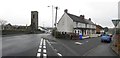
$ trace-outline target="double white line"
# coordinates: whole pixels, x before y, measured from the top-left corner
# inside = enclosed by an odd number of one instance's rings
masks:
[[[43,58],[47,58],[47,51],[46,51],[46,42],[45,42],[45,39],[41,38],[40,42],[39,49],[38,49],[37,57],[43,56]],[[40,55],[43,54],[43,55]],[[42,53],[43,52],[43,53]]]

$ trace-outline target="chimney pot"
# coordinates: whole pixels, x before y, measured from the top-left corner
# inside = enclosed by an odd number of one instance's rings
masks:
[[[68,9],[65,9],[64,12],[67,13],[68,13]]]
[[[84,19],[85,16],[84,15],[80,15],[80,18],[83,19]]]
[[[91,18],[89,18],[89,21],[91,21]]]

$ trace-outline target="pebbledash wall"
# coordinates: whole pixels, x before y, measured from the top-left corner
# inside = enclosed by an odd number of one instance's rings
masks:
[[[93,25],[93,24],[88,24],[84,22],[80,22],[80,21],[79,22],[73,21],[73,19],[77,19],[78,18],[78,16],[76,16],[72,14],[69,14],[67,11],[64,10],[64,13],[63,16],[60,18],[60,20],[58,21],[57,28],[59,32],[67,32],[67,33],[79,33],[80,34],[80,33],[83,33],[83,35],[90,35],[90,34],[95,34],[96,31],[95,30],[96,29],[96,25]],[[82,29],[88,29],[86,31],[82,31]],[[71,18],[71,15],[73,17],[74,16],[74,18]],[[94,29],[94,31],[93,30],[89,30],[89,29]],[[81,29],[77,29],[77,28],[81,28]],[[86,18],[84,21],[87,20]],[[88,20],[88,21],[91,21],[91,20]],[[80,17],[79,17],[80,18]]]
[[[75,25],[75,24],[70,17],[65,13],[64,13],[60,20],[62,20],[58,22],[57,27],[58,31],[63,32],[73,32],[74,31],[73,28]],[[69,20],[70,18],[71,20]]]

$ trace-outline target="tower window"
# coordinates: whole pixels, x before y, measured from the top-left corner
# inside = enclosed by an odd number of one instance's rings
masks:
[[[35,15],[33,15],[33,18],[35,18]]]

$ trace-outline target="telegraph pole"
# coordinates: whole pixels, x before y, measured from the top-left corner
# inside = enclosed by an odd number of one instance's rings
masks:
[[[57,22],[57,13],[58,7],[55,7],[56,11],[55,22],[54,26],[55,24],[55,28],[56,28]]]

